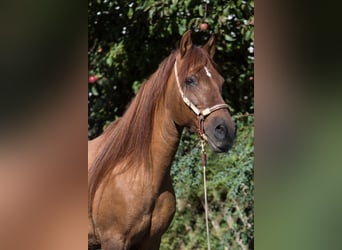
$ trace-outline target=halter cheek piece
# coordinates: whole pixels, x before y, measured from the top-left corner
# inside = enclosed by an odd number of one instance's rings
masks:
[[[181,96],[185,104],[196,114],[198,121],[198,127],[197,129],[200,136],[202,140],[208,141],[208,139],[206,135],[205,136],[204,126],[204,122],[206,118],[207,117],[212,113],[220,109],[228,109],[228,105],[226,104],[218,104],[208,108],[200,110],[185,96],[180,84],[178,76],[177,64],[177,60],[176,59],[174,67],[174,71],[176,78],[177,85]],[[206,68],[207,75],[210,77],[208,73]]]

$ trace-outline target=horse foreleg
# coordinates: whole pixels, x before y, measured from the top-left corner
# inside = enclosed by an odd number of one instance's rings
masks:
[[[142,250],[159,250],[160,248],[161,241],[161,237],[154,237],[152,238],[151,238],[146,241],[141,245],[137,248],[135,249]]]
[[[116,235],[110,234],[107,236],[102,238],[101,241],[101,250],[129,250],[129,245],[128,247],[123,236],[119,235]]]

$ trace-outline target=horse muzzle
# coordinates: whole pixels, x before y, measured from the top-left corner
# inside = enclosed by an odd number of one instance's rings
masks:
[[[236,136],[236,126],[232,120],[230,119],[223,119],[219,117],[213,117],[210,119],[211,117],[208,117],[208,121],[205,121],[204,127],[204,131],[207,137],[207,140],[210,145],[215,152],[227,152],[232,146],[234,142],[234,140]]]

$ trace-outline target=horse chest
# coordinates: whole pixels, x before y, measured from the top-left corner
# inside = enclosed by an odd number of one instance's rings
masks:
[[[107,186],[105,190],[100,190],[101,195],[97,196],[95,200],[99,206],[95,208],[95,224],[102,225],[102,229],[98,229],[101,231],[106,231],[110,228],[119,232],[128,232],[130,233],[125,233],[128,241],[137,242],[141,241],[146,237],[161,236],[167,229],[171,222],[175,212],[176,206],[175,194],[169,178],[164,178],[162,187],[160,186],[153,192],[139,188],[134,185],[130,187],[130,195],[127,194],[127,190],[122,187],[127,187],[128,185],[122,181],[116,180],[115,185],[114,184]],[[97,197],[101,197],[101,200],[97,201]]]

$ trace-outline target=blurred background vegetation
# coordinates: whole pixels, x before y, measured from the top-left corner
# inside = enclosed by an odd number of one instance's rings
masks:
[[[218,70],[225,79],[223,95],[238,126],[238,135],[233,149],[227,154],[214,154],[208,150],[208,193],[211,242],[213,249],[251,249],[254,232],[253,177],[254,140],[254,1],[235,0],[231,1],[210,0],[200,1],[186,0],[140,1],[130,1],[88,0],[88,137],[91,139],[101,134],[105,126],[122,115],[143,81],[156,70],[163,59],[174,49],[185,31],[191,28],[193,43],[203,45],[213,32],[216,36],[217,49],[214,60],[218,66]],[[204,249],[206,245],[202,179],[199,142],[196,136],[185,131],[171,171],[177,197],[177,212],[169,229],[163,238],[161,249]]]

